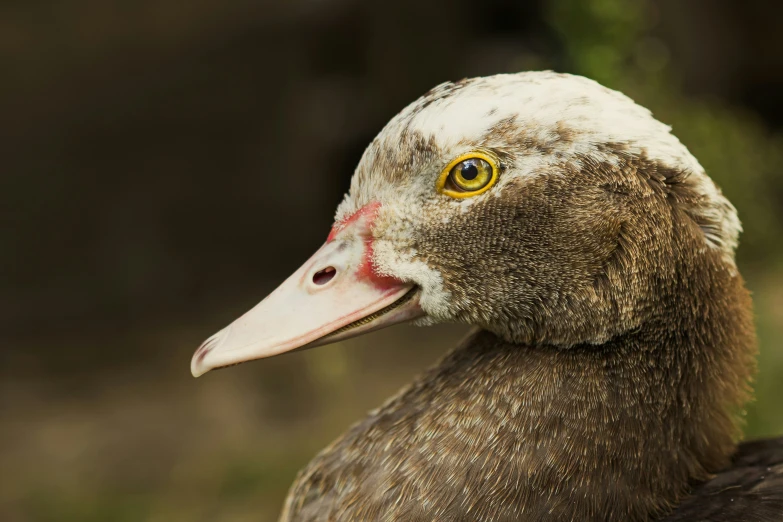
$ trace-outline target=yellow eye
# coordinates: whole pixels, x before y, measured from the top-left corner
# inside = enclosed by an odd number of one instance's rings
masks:
[[[455,158],[444,170],[438,179],[437,186],[438,191],[455,198],[463,198],[478,195],[489,189],[495,182],[497,178],[497,170],[496,161],[493,157],[481,152],[474,152]]]

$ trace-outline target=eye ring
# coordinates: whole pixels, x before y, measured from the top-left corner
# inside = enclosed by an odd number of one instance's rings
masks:
[[[495,157],[483,151],[475,151],[458,156],[454,159],[443,169],[436,183],[436,188],[438,192],[458,199],[476,196],[489,190],[495,183],[498,177],[498,163]]]

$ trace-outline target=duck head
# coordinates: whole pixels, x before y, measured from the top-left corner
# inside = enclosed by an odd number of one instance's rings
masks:
[[[396,115],[365,150],[326,243],[295,273],[254,308],[206,341],[194,355],[191,368],[195,377],[212,369],[339,340],[404,321],[425,325],[440,322],[464,322],[490,331],[510,342],[568,347],[580,343],[598,344],[668,312],[662,294],[675,295],[687,274],[681,261],[688,256],[704,256],[718,270],[735,273],[734,252],[740,227],[735,211],[687,149],[646,110],[623,95],[581,77],[544,72],[478,78],[440,85]]]

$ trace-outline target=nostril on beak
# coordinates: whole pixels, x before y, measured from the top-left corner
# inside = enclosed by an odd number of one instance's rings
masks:
[[[312,279],[314,284],[321,286],[326,284],[333,279],[336,274],[336,270],[333,266],[328,266],[314,274]]]

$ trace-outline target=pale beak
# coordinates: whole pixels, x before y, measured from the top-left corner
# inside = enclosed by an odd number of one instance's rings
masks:
[[[424,315],[418,305],[418,293],[414,285],[377,275],[371,265],[372,238],[369,232],[373,215],[361,215],[361,210],[358,218],[343,226],[336,228],[329,240],[300,268],[260,303],[235,321],[203,343],[194,354],[191,364],[191,372],[196,378],[210,370],[256,359],[268,357],[301,348],[322,345],[416,318]]]

